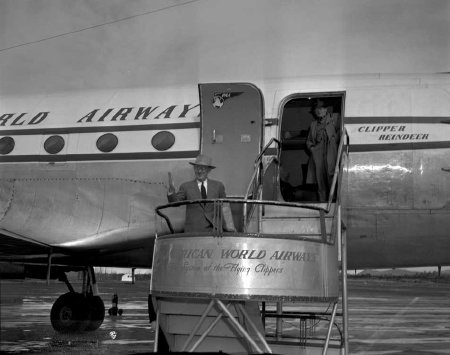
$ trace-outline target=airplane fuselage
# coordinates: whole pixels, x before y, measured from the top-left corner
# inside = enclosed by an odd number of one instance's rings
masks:
[[[348,238],[348,259],[350,268],[443,265],[449,264],[450,231],[450,103],[449,96],[450,80],[444,75],[419,77],[371,76],[316,78],[301,78],[287,82],[267,82],[255,83],[261,94],[262,116],[255,133],[250,133],[237,122],[232,122],[209,135],[207,114],[200,115],[197,87],[131,90],[22,98],[5,98],[0,107],[0,228],[4,236],[46,244],[72,255],[85,255],[96,265],[147,267],[151,266],[151,252],[155,233],[167,233],[167,227],[155,218],[154,208],[167,202],[167,173],[171,172],[178,184],[194,177],[189,163],[198,153],[215,149],[217,167],[212,176],[227,181],[241,166],[229,166],[229,136],[238,135],[237,151],[245,152],[252,142],[259,151],[272,138],[283,140],[286,130],[283,126],[288,103],[320,96],[338,97],[342,104],[342,124],[349,136],[349,153],[342,180],[342,200]],[[215,110],[232,106],[240,100],[238,106],[245,106],[245,94],[220,94],[210,98]],[[283,159],[291,166],[291,174],[297,174],[295,155],[286,151]],[[172,215],[176,229],[182,228],[184,215],[181,211]],[[229,196],[243,196],[242,190],[230,183],[227,191]],[[252,169],[255,156],[244,167]],[[279,189],[279,175],[273,188]],[[295,124],[295,114],[290,119]]]

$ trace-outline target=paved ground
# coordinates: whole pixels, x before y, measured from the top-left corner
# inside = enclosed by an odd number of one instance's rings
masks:
[[[66,292],[65,285],[55,282],[47,286],[45,282],[29,281],[0,281],[0,288],[0,352],[12,353],[93,354],[125,354],[151,352],[153,348],[154,333],[148,322],[147,305],[148,281],[140,281],[133,285],[117,281],[101,283],[101,294],[107,309],[111,306],[112,295],[116,292],[119,296],[119,307],[125,312],[119,317],[112,317],[107,315],[101,328],[94,332],[64,335],[55,332],[50,325],[49,313],[53,303],[59,295]],[[349,282],[350,354],[450,354],[450,282],[436,282],[429,280],[405,280],[391,281],[371,279],[351,279]]]
[[[352,354],[450,354],[450,283],[446,282],[437,283],[429,280],[406,280],[400,281],[360,280],[352,280],[349,284],[349,296],[350,348]]]

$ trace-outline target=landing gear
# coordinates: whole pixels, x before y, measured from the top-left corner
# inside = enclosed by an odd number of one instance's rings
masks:
[[[98,291],[92,266],[84,270],[83,289],[81,293],[76,293],[67,278],[64,272],[60,279],[65,282],[69,289],[69,292],[59,297],[53,305],[50,316],[52,325],[55,330],[61,332],[88,331],[92,331],[98,329],[101,325],[104,319],[105,313],[104,301],[97,295]]]
[[[52,308],[50,317],[53,328],[57,331],[64,332],[80,331],[85,330],[89,323],[89,312],[87,298],[80,293],[68,292],[57,299]]]
[[[85,330],[90,331],[91,331],[95,330],[99,328],[103,322],[105,314],[105,308],[104,303],[100,297],[98,296],[90,296],[87,298],[90,316],[90,321]]]

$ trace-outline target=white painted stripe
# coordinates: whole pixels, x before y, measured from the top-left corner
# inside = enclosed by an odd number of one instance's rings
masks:
[[[146,131],[124,131],[112,132],[118,139],[118,146],[110,153],[160,152],[151,145],[152,137],[160,131],[156,130],[148,130]],[[64,147],[61,152],[53,155],[80,154],[106,154],[98,150],[96,143],[98,139],[106,133],[104,131],[99,133],[84,133],[62,134],[58,135],[64,139],[65,143]],[[51,155],[44,150],[44,143],[48,137],[53,135],[19,135],[15,136],[11,136],[15,142],[15,146],[12,152],[6,156],[36,155]],[[180,129],[166,130],[174,134],[175,138],[174,145],[166,151],[193,151],[199,149],[200,139],[200,130],[197,128],[188,128],[186,129]]]

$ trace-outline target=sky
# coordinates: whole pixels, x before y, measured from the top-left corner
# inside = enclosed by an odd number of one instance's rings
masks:
[[[450,1],[442,0],[217,0],[0,0],[0,96],[104,89],[150,87],[230,81],[251,82],[271,78],[285,78],[293,76],[374,73],[423,73],[450,72]]]

